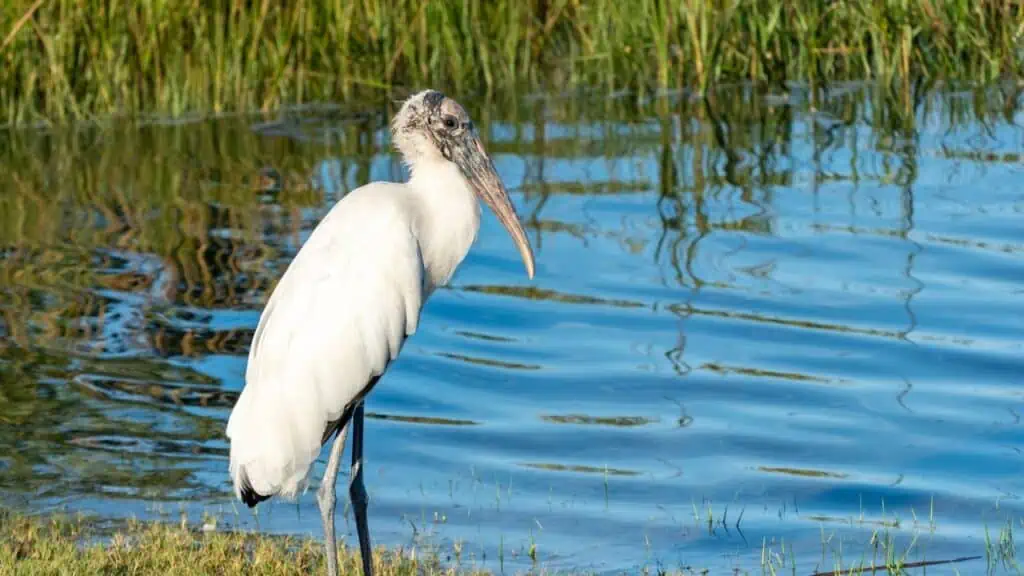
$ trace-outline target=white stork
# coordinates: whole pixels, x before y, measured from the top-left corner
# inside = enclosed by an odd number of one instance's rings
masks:
[[[267,302],[251,342],[244,388],[230,416],[226,431],[230,442],[230,472],[237,497],[250,507],[277,494],[291,500],[306,489],[310,468],[331,436],[336,434],[317,496],[324,529],[329,576],[338,576],[334,522],[337,474],[350,422],[353,430],[352,462],[349,491],[357,526],[364,574],[372,575],[371,546],[366,516],[367,498],[362,476],[363,401],[416,328],[422,306],[435,289],[447,283],[475,240],[480,224],[479,196],[495,213],[517,245],[530,279],[534,273],[533,252],[507,193],[464,107],[436,90],[425,90],[408,98],[392,121],[392,140],[412,173],[408,183],[374,182],[358,188],[338,201],[304,243]]]

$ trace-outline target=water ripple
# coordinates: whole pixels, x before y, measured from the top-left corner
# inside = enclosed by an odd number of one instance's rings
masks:
[[[528,547],[536,545],[543,566],[613,572],[678,564],[721,572],[738,567],[756,571],[765,552],[784,540],[807,573],[866,551],[879,530],[926,549],[929,559],[977,552],[985,534],[1024,512],[1024,390],[1020,318],[1024,312],[1020,115],[1005,94],[928,94],[907,103],[869,86],[835,88],[811,110],[807,93],[795,85],[783,98],[740,86],[706,100],[671,98],[636,107],[617,100],[548,99],[480,112],[489,149],[518,206],[537,253],[537,279],[529,282],[501,226],[487,213],[477,243],[451,286],[437,292],[423,311],[421,327],[368,401],[367,480],[377,543],[460,542],[490,569],[502,549],[506,568],[531,569]],[[114,515],[149,515],[164,505],[218,513],[233,509],[223,426],[244,382],[248,345],[266,298],[303,241],[333,202],[363,181],[401,178],[404,169],[387,147],[386,120],[333,109],[297,111],[278,122],[250,126],[238,117],[172,125],[122,126],[0,135],[0,257],[0,502],[37,506],[66,504]],[[270,501],[260,511],[259,529],[307,534],[320,528],[309,493],[298,504]],[[228,525],[257,526],[247,511],[225,518]]]

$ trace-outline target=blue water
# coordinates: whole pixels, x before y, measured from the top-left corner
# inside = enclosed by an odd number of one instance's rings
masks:
[[[499,571],[584,569],[606,572],[706,567],[713,574],[774,569],[805,574],[896,552],[912,561],[983,555],[956,568],[962,574],[985,572],[985,529],[994,539],[1007,524],[1024,531],[1024,363],[1021,321],[1024,316],[1024,118],[1017,95],[997,91],[935,92],[907,98],[851,85],[814,98],[798,87],[785,95],[724,88],[712,102],[680,95],[641,101],[529,96],[514,106],[470,106],[530,234],[537,257],[536,279],[528,281],[513,245],[491,214],[452,284],[429,300],[417,332],[367,402],[366,475],[375,544],[438,549],[449,561]],[[169,126],[98,126],[0,134],[0,250],[0,503],[37,511],[66,507],[115,516],[216,515],[218,526],[320,536],[313,489],[297,503],[269,501],[255,515],[231,498],[223,427],[243,380],[249,340],[269,290],[321,216],[342,194],[367,181],[403,177],[399,161],[389,148],[385,114],[349,115],[327,106],[271,118],[233,117]],[[357,542],[351,516],[338,517],[345,542]]]

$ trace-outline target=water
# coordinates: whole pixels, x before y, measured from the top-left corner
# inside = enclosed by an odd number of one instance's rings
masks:
[[[1023,116],[1014,92],[931,92],[908,97],[853,85],[817,98],[796,87],[787,95],[723,88],[711,102],[682,96],[644,101],[528,96],[513,106],[472,107],[538,254],[536,280],[528,282],[517,253],[491,214],[452,285],[431,298],[418,331],[368,401],[367,469],[372,529],[378,544],[437,547],[454,562],[507,571],[577,568],[610,571],[687,567],[761,572],[763,558],[802,573],[872,558],[877,544],[916,561],[985,553],[985,528],[995,539],[1008,521],[1021,530],[1024,483],[1024,389],[1020,318],[1024,317]],[[312,107],[280,117],[231,117],[182,123],[19,131],[0,137],[0,250],[0,502],[34,511],[68,507],[116,517],[219,516],[219,526],[320,536],[312,491],[295,504],[271,500],[256,517],[231,499],[223,427],[242,383],[249,340],[269,290],[320,217],[342,194],[369,180],[402,178],[402,168],[388,147],[385,108]],[[958,567],[963,574],[984,571],[985,558]],[[356,543],[348,516],[338,524],[347,542]]]

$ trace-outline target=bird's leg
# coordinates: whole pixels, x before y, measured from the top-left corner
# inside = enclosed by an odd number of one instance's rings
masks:
[[[337,546],[335,536],[335,524],[334,520],[336,503],[336,482],[349,425],[347,423],[338,433],[333,443],[325,472],[317,493],[317,497],[325,535],[325,544],[329,576],[338,576]]]
[[[352,465],[350,479],[350,496],[356,521],[363,566],[364,576],[372,576],[372,549],[367,521],[367,495],[363,480],[363,468],[362,464],[363,448],[363,437],[364,407],[362,401],[354,410],[352,418],[353,432]]]

